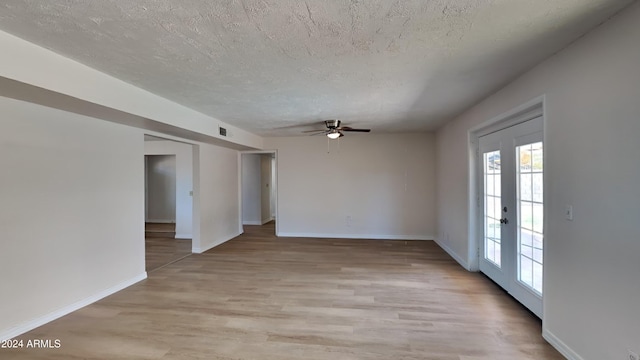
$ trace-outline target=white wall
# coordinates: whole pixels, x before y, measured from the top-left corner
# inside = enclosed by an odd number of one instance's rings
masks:
[[[196,252],[206,250],[238,235],[240,226],[237,151],[215,146],[210,143],[242,149],[262,147],[262,138],[167,100],[11,35],[0,31],[0,46],[7,56],[0,56],[0,93],[8,98],[1,98],[0,165],[4,169],[0,174],[0,222],[6,240],[0,242],[0,273],[13,275],[4,281],[0,298],[0,339],[11,337],[54,319],[144,278],[144,151],[143,132],[128,125],[208,143],[193,146],[194,172],[193,189],[199,196],[193,205],[193,247]],[[225,138],[218,136],[218,126],[226,127],[230,136]],[[106,120],[126,126],[96,120]],[[34,103],[11,100],[15,98]],[[47,108],[34,104],[47,104]]]
[[[286,236],[376,238],[431,239],[435,236],[435,143],[433,134],[348,134],[338,141],[331,141],[331,152],[327,154],[327,137],[313,137],[265,138],[265,148],[278,150],[278,209],[279,235]]]
[[[271,167],[270,200],[270,215],[271,219],[275,219],[276,215],[276,200],[277,194],[276,171],[276,161],[275,156],[271,155]]]
[[[271,185],[272,171],[271,167],[272,159],[272,154],[261,154],[260,157],[260,186],[261,192],[260,196],[261,206],[261,224],[264,224],[272,220],[271,211]]]
[[[261,148],[263,138],[151,93],[65,57],[7,33],[0,31],[0,47],[3,51],[4,56],[0,56],[0,92],[9,97],[15,96],[23,100],[41,104],[106,120],[155,131],[164,132],[198,141],[205,141],[231,147],[244,148]],[[226,127],[228,136],[224,137],[219,135],[218,126]],[[18,87],[27,84],[16,91],[6,90],[6,86]],[[18,81],[17,84],[5,81],[1,77]]]
[[[0,339],[9,338],[32,328],[145,278],[144,247],[144,205],[143,134],[134,129],[0,97],[0,128],[0,226],[2,233],[0,244],[0,272],[3,276],[0,302]]]
[[[145,141],[145,155],[175,155],[176,159],[176,184],[175,191],[176,207],[175,211],[176,231],[176,238],[183,239],[191,239],[193,226],[193,197],[191,193],[193,190],[193,152],[192,145],[180,142],[172,141]]]
[[[262,223],[261,208],[261,157],[257,154],[242,154],[242,204],[243,224],[250,225],[258,225]]]
[[[240,210],[239,206],[240,190],[238,175],[238,151],[207,144],[200,144],[194,147],[194,161],[197,165],[195,173],[194,186],[194,228],[193,251],[199,253],[221,244],[239,235],[241,226]]]
[[[544,332],[546,337],[570,358],[591,360],[627,358],[627,347],[640,353],[640,312],[638,308],[640,296],[640,245],[637,222],[640,217],[640,167],[638,159],[640,152],[640,45],[640,4],[636,4],[457,118],[437,132],[438,213],[439,241],[460,257],[468,258],[468,166],[467,135],[470,128],[541,95],[546,95],[545,109],[546,203]],[[574,221],[564,220],[564,206],[574,205]]]
[[[176,155],[149,155],[145,157],[146,178],[145,207],[145,222],[176,222]]]

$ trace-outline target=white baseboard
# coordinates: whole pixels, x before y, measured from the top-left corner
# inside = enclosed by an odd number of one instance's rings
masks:
[[[254,220],[256,221],[252,220],[243,221],[243,225],[263,225],[275,219],[273,218],[267,218],[269,219],[264,219],[260,221]]]
[[[128,287],[147,278],[147,273],[145,272],[135,277],[117,284],[111,287],[62,308],[29,321],[25,322],[0,333],[0,341],[8,340],[25,333],[68,314],[82,308]]]
[[[242,233],[238,233],[229,237],[224,240],[215,242],[203,248],[199,247],[193,247],[192,250],[193,253],[200,254],[205,252],[228,241],[240,235]]]
[[[294,237],[317,238],[326,238],[359,239],[389,240],[434,240],[434,237],[429,235],[391,235],[369,234],[333,234],[311,233],[301,233],[279,232],[278,237]]]
[[[158,219],[146,219],[145,222],[148,223],[176,223],[176,220]]]
[[[192,234],[176,234],[175,237],[175,239],[179,239],[190,240],[192,239]]]
[[[569,360],[585,360],[552,333],[546,329],[543,329],[542,337],[548,342],[565,357]]]
[[[468,262],[466,261],[456,253],[449,247],[441,242],[440,240],[436,239],[435,240],[436,244],[437,244],[448,254],[455,260],[464,268],[470,272],[470,268]]]

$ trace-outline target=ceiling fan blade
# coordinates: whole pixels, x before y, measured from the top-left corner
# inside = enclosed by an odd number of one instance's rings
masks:
[[[354,132],[369,132],[372,130],[368,129],[363,129],[345,128],[344,128],[339,129],[343,131]]]
[[[323,132],[312,133],[314,134],[309,134],[309,136],[324,135],[325,135],[329,132],[327,131],[321,131]]]

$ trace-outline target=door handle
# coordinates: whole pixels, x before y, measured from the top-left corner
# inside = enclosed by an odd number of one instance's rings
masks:
[[[503,224],[508,224],[508,219],[506,218],[502,219],[500,219],[500,223]]]

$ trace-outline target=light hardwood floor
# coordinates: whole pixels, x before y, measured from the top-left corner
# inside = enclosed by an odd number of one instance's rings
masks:
[[[187,239],[175,239],[175,223],[170,224],[148,223],[145,226],[145,268],[148,273],[161,267],[179,260],[192,254],[192,241]]]
[[[245,234],[201,255],[194,255],[152,272],[147,280],[24,335],[20,339],[61,339],[60,349],[0,351],[1,359],[263,359],[267,360],[306,359],[310,360],[375,359],[492,360],[563,359],[541,337],[541,323],[483,275],[466,272],[433,242],[274,238],[272,226],[246,227]]]

